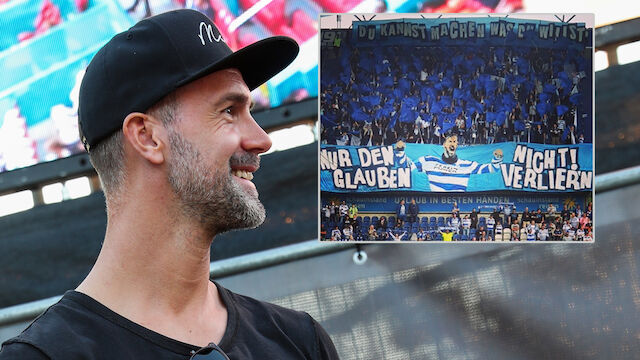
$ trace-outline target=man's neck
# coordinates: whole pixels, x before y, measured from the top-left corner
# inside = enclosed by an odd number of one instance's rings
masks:
[[[213,237],[200,229],[193,221],[169,210],[153,211],[141,209],[142,205],[131,202],[110,218],[102,249],[94,267],[77,289],[90,296],[117,313],[139,324],[164,335],[188,343],[203,346],[212,341],[219,342],[226,326],[226,309],[214,284],[209,281],[210,245]]]

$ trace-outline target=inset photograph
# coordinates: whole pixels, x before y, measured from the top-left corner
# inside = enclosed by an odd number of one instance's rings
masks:
[[[541,14],[486,15],[432,14],[325,14],[321,16],[320,75],[320,239],[327,241],[405,242],[409,241],[594,242],[592,221],[594,112],[593,103],[593,14],[565,16]]]

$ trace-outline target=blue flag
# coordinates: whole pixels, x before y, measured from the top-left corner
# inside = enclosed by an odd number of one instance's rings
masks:
[[[515,130],[522,131],[526,129],[524,122],[520,120],[516,120],[514,126]]]
[[[556,91],[556,87],[552,84],[551,84],[548,83],[543,86],[543,91],[546,93],[555,93]]]
[[[549,110],[550,104],[546,103],[539,103],[536,105],[536,109],[539,115],[542,116],[545,114],[547,114]]]
[[[560,116],[566,113],[569,109],[567,106],[563,105],[560,105],[556,106],[557,115]]]
[[[569,99],[569,100],[572,104],[577,105],[580,103],[581,99],[580,93],[576,93],[572,95],[571,95]]]

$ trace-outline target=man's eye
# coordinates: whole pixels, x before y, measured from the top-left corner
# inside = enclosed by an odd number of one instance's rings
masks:
[[[233,111],[232,107],[229,107],[225,109],[224,108],[224,112],[228,114],[232,114],[232,109]]]

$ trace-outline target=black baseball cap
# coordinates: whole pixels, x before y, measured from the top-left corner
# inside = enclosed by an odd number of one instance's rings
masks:
[[[238,68],[249,89],[253,90],[289,65],[297,56],[299,47],[293,39],[281,36],[267,38],[234,52],[228,46],[216,26],[206,15],[194,10],[182,9],[161,14],[142,20],[128,30],[115,36],[102,48],[98,51],[88,66],[80,88],[78,117],[81,140],[88,151],[99,142],[122,128],[125,117],[132,112],[144,112],[161,99],[179,87],[219,70],[230,68]]]

